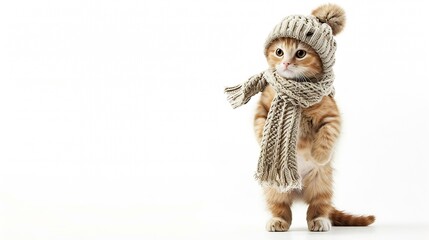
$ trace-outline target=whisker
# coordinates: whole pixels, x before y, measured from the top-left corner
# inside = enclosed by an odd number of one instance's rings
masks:
[[[318,75],[319,73],[312,71],[309,71],[301,73],[304,77],[305,75],[305,78],[307,81],[316,82],[319,80],[318,77]]]

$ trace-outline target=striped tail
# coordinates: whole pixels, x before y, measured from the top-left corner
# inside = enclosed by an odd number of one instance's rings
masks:
[[[371,215],[367,216],[357,216],[345,213],[334,208],[333,208],[330,214],[330,218],[333,226],[367,226],[375,222],[375,216]]]

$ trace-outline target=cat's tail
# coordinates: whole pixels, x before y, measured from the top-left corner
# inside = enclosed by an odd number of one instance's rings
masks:
[[[349,214],[342,211],[336,210],[338,209],[333,208],[330,214],[330,219],[332,223],[333,226],[367,226],[375,222],[375,216],[371,215],[367,216],[358,216]]]

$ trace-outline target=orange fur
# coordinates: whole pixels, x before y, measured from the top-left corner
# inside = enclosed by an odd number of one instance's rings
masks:
[[[312,11],[312,15],[316,17],[322,22],[326,23],[331,27],[333,35],[336,35],[342,31],[344,27],[346,21],[345,12],[342,8],[337,5],[333,4],[325,4]]]
[[[366,226],[374,222],[374,216],[353,216],[337,210],[332,206],[333,186],[331,157],[336,141],[340,134],[341,118],[334,98],[326,95],[320,102],[302,111],[297,148],[297,154],[312,167],[302,175],[303,190],[299,191],[295,190],[287,193],[281,193],[272,188],[265,187],[264,190],[268,207],[274,217],[267,225],[268,231],[287,231],[292,221],[292,213],[290,207],[295,199],[302,199],[309,205],[307,213],[307,220],[309,224],[309,229],[313,230],[314,221],[320,218],[330,219],[334,226]],[[321,61],[317,54],[307,45],[291,38],[283,38],[272,43],[268,49],[267,61],[270,68],[281,68],[285,60],[295,67],[288,74],[293,75],[296,70],[296,80],[316,81],[323,73]],[[260,144],[262,137],[263,129],[272,101],[276,94],[274,89],[268,86],[262,93],[258,103],[254,120],[254,128],[257,140]],[[306,57],[299,59],[293,57],[299,49],[304,49],[307,53]],[[275,53],[279,47],[283,50],[284,56],[280,57]]]
[[[322,75],[322,64],[320,59],[317,53],[308,45],[294,39],[288,38],[280,38],[272,43],[267,49],[267,61],[270,67],[277,69],[279,74],[282,75],[282,71],[278,69],[281,65],[282,62],[289,62],[292,68],[295,68],[296,78],[303,80],[303,79],[310,80],[316,79]],[[302,50],[306,51],[306,56],[300,59],[295,56],[297,50]],[[275,53],[277,49],[281,49],[285,54],[281,57],[277,56]],[[291,76],[283,76],[289,78]]]

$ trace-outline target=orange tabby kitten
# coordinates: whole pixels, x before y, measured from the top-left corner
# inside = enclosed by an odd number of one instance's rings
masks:
[[[288,231],[292,220],[291,205],[295,199],[301,199],[308,203],[307,220],[309,231],[329,231],[331,227],[331,221],[334,226],[366,226],[374,222],[375,216],[355,216],[344,213],[335,209],[332,205],[333,186],[331,161],[333,149],[340,132],[341,120],[335,100],[330,96],[325,96],[321,102],[303,110],[301,118],[297,148],[297,157],[298,169],[303,185],[303,189],[285,193],[281,193],[272,188],[264,187],[265,194],[268,207],[274,217],[268,222],[266,227],[268,231]],[[289,38],[282,38],[272,43],[268,48],[267,61],[270,68],[275,68],[281,76],[298,81],[317,81],[323,75],[322,63],[317,53],[309,46],[297,40]],[[258,142],[261,142],[264,126],[272,100],[276,94],[274,89],[268,86],[263,92],[259,101],[254,121],[254,129]]]

